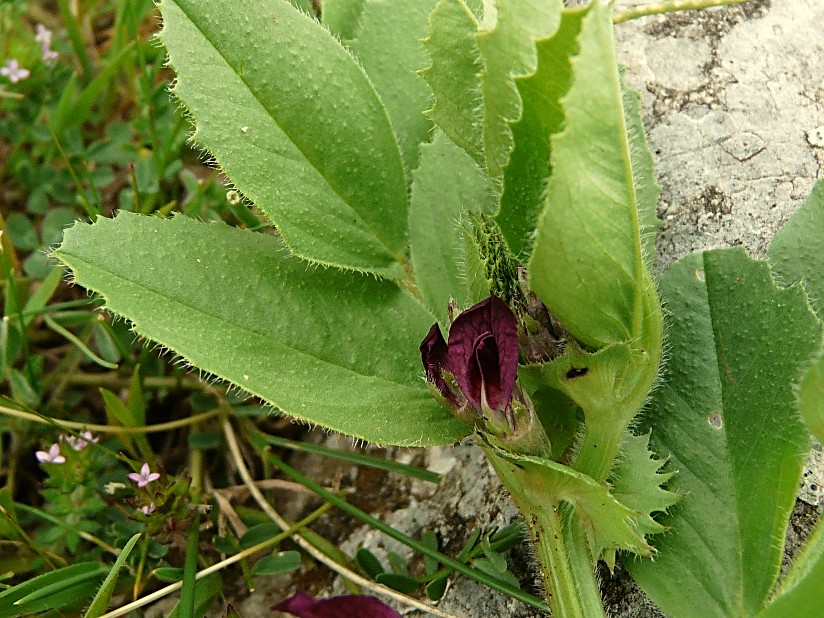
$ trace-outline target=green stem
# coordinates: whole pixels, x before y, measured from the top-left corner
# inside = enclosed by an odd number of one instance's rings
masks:
[[[578,451],[578,455],[572,466],[576,470],[589,476],[599,483],[604,483],[617,457],[620,444],[625,432],[626,427],[602,427],[598,422],[587,422],[584,438]]]
[[[724,6],[740,4],[751,0],[668,0],[670,1],[642,5],[615,12],[613,19],[613,23],[617,24],[625,22],[633,19],[672,12],[688,10],[697,10],[720,6]]]
[[[561,618],[605,618],[599,586],[595,574],[595,562],[592,557],[580,522],[570,505],[525,491],[522,475],[527,473],[496,455],[491,448],[483,448],[496,472],[524,517],[536,550],[541,567],[549,605],[553,616]]]

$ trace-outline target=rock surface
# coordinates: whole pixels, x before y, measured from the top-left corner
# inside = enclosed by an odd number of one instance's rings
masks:
[[[739,6],[645,18],[616,27],[620,61],[626,65],[628,83],[642,93],[644,119],[662,191],[658,214],[663,221],[658,238],[658,271],[695,250],[744,244],[755,257],[763,257],[772,235],[807,196],[815,180],[820,177],[824,150],[824,59],[824,4],[817,0],[776,1],[758,0]],[[420,458],[447,476],[434,495],[428,487],[389,476],[382,483],[400,483],[403,499],[398,508],[380,514],[387,523],[416,537],[424,527],[437,531],[448,551],[457,550],[474,527],[504,526],[518,516],[479,450],[469,445],[420,451],[400,451],[399,457]],[[456,578],[438,607],[463,618],[536,617],[541,614],[464,578]],[[788,539],[788,552],[792,552],[817,518],[824,476],[820,448],[813,453],[800,494],[807,504],[799,502]],[[618,617],[649,617],[661,615],[619,570],[613,578],[605,573],[604,584],[609,614]],[[364,526],[352,532],[340,548],[350,555],[363,543],[382,557],[387,550],[406,555],[408,550]],[[512,551],[513,569],[525,582],[531,581],[529,548]],[[242,615],[259,615],[261,599],[267,608],[278,599],[264,594],[248,599]],[[333,591],[343,591],[339,583],[333,584]],[[618,9],[633,3],[618,1]],[[422,613],[405,611],[404,615],[417,616]]]

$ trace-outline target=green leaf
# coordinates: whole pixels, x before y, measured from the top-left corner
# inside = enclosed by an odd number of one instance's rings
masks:
[[[356,38],[348,42],[348,47],[354,52],[385,106],[396,135],[407,172],[415,169],[418,164],[421,144],[429,140],[433,125],[431,119],[423,114],[429,108],[432,91],[418,72],[427,66],[428,58],[421,42],[428,32],[428,17],[435,5],[435,0],[369,0],[364,7],[360,19],[360,27]]]
[[[96,560],[90,562],[82,562],[37,576],[0,593],[0,618],[12,618],[20,616],[31,616],[43,611],[58,609],[69,611],[87,600],[97,587],[101,577],[107,572]]]
[[[529,280],[533,290],[574,337],[588,346],[595,348],[637,337],[640,327],[645,286],[631,148],[624,116],[621,86],[616,63],[610,7],[594,3],[583,20],[579,41],[580,53],[572,61],[574,82],[562,102],[566,120],[565,129],[551,138],[553,172],[548,185],[544,210],[539,219],[535,244],[529,267]]]
[[[552,38],[537,42],[537,69],[534,75],[515,79],[524,109],[521,118],[511,126],[514,145],[510,160],[504,172],[503,188],[497,220],[511,251],[518,256],[528,254],[533,232],[544,203],[545,191],[551,171],[550,137],[562,129],[564,118],[559,99],[569,90],[572,79],[571,57],[578,53],[577,37],[581,27],[581,22],[588,9],[563,11],[559,30]]]
[[[813,364],[808,367],[801,381],[798,393],[798,402],[799,410],[808,430],[820,443],[824,444],[824,354],[821,354]]]
[[[194,610],[191,615],[195,617],[206,615],[210,606],[217,595],[221,592],[222,584],[220,574],[216,573],[212,573],[198,580],[195,585],[193,594]],[[181,610],[181,603],[180,602],[172,609],[167,618],[188,618]]]
[[[649,433],[637,436],[627,432],[621,446],[621,456],[611,474],[612,493],[617,500],[640,514],[636,517],[637,531],[644,536],[663,532],[667,529],[651,517],[653,513],[666,511],[683,497],[662,487],[676,472],[659,472],[666,463],[666,459],[657,459],[649,448]],[[611,569],[615,565],[615,552],[605,558]]]
[[[758,618],[818,618],[821,614],[821,609],[824,604],[824,588],[821,584],[824,579],[824,520],[819,519],[813,532],[806,540],[800,555],[796,556],[781,583],[778,592],[762,612],[758,614]]]
[[[429,18],[430,32],[423,44],[431,60],[431,65],[421,73],[435,95],[433,105],[429,115],[452,141],[466,151],[480,166],[485,168],[483,137],[483,103],[478,76],[483,69],[483,63],[477,41],[478,23],[472,12],[462,0],[440,0]]]
[[[371,550],[365,547],[360,547],[357,552],[355,558],[358,564],[368,576],[374,579],[379,575],[386,572],[380,561]]]
[[[418,289],[427,306],[438,318],[441,324],[447,324],[447,310],[450,299],[454,299],[460,307],[469,307],[475,300],[468,281],[466,254],[468,249],[463,228],[467,223],[463,219],[466,212],[480,212],[494,206],[494,199],[488,179],[471,157],[458,147],[443,133],[439,131],[431,143],[423,146],[420,166],[413,174],[410,214],[410,253]]]
[[[335,35],[344,40],[352,40],[358,33],[360,18],[367,0],[323,0],[322,5],[322,21],[330,30]]]
[[[15,247],[21,250],[28,251],[36,249],[40,246],[40,241],[36,230],[32,222],[27,216],[20,213],[13,213],[7,217],[5,224],[5,230]]]
[[[809,295],[811,305],[820,319],[824,320],[824,180],[819,180],[806,201],[775,235],[768,248],[768,260],[779,282],[787,285],[798,282],[802,282]]]
[[[93,226],[78,225],[68,230],[56,257],[72,269],[79,284],[105,295],[109,310],[132,321],[137,333],[179,354],[195,366],[264,399],[291,416],[376,443],[429,445],[457,441],[471,430],[436,403],[422,377],[418,347],[435,318],[395,284],[359,274],[306,267],[306,263],[288,256],[278,238],[216,224],[203,224],[181,216],[168,220],[122,212],[115,221],[101,218]]]
[[[238,188],[277,225],[290,249],[300,256],[321,263],[401,278],[399,263],[405,253],[407,214],[407,185],[400,153],[386,111],[361,67],[324,27],[283,0],[253,0],[241,4],[204,0],[163,0],[160,5],[164,20],[161,36],[179,77],[173,90],[193,114],[197,129],[193,139],[212,154]]]
[[[134,546],[140,538],[142,534],[138,533],[131,537],[119,554],[115,562],[86,611],[83,618],[96,618],[104,614],[112,595],[120,570],[131,552]]]
[[[598,483],[590,477],[553,461],[532,456],[514,455],[494,447],[486,447],[486,451],[496,471],[503,478],[514,500],[522,512],[533,514],[556,508],[559,502],[568,502],[574,507],[583,525],[593,555],[597,557],[610,556],[617,550],[624,550],[641,555],[649,555],[651,549],[637,530],[639,521],[644,515],[619,502],[606,484]]]
[[[642,253],[647,269],[652,267],[656,253],[656,233],[661,224],[657,216],[657,208],[661,187],[656,183],[653,158],[647,143],[641,112],[641,100],[640,93],[623,85],[622,80],[624,111],[627,127],[633,181],[635,186],[636,202],[640,230]]]
[[[535,72],[538,62],[535,42],[540,39],[546,39],[554,35],[560,24],[561,0],[497,0],[484,4],[485,12],[477,42],[484,64],[480,77],[483,106],[483,140],[487,169],[493,178],[501,177],[512,150],[513,144],[511,124],[521,119],[522,103],[514,78],[529,76]]]
[[[256,562],[251,571],[253,575],[273,575],[290,571],[297,569],[301,563],[301,556],[299,552],[295,551],[285,551],[271,554]]]
[[[800,288],[778,289],[772,281],[767,264],[751,260],[741,248],[706,252],[679,261],[660,278],[660,289],[669,313],[667,379],[654,392],[646,416],[655,451],[669,458],[678,475],[671,480],[674,489],[688,496],[659,521],[670,529],[658,539],[656,561],[626,561],[635,579],[660,608],[670,616],[744,616],[757,614],[779,575],[785,533],[810,439],[796,412],[794,388],[804,365],[820,345],[821,329]]]
[[[395,590],[404,594],[409,594],[417,589],[419,585],[417,581],[407,576],[394,573],[385,573],[380,574],[376,577],[376,581]]]

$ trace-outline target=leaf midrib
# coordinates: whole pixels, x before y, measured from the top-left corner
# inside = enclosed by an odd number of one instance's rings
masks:
[[[414,388],[411,384],[396,381],[380,375],[364,373],[353,368],[324,359],[313,353],[301,349],[273,338],[270,334],[260,332],[250,328],[239,326],[224,317],[187,304],[163,292],[141,283],[132,280],[118,273],[87,261],[83,258],[62,250],[57,255],[76,275],[77,282],[103,297],[106,302],[106,307],[110,306],[110,297],[100,290],[81,281],[82,277],[77,269],[65,257],[71,257],[93,270],[95,269],[120,280],[131,286],[148,291],[188,310],[199,313],[226,324],[232,328],[258,336],[271,342],[275,345],[312,359],[322,364],[342,369],[360,377],[375,379],[391,384],[407,388]],[[114,311],[132,322],[138,330],[139,322],[120,311]],[[184,354],[165,343],[161,343],[185,358]]]

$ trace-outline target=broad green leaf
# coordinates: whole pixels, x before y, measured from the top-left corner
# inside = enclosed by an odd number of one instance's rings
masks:
[[[580,52],[572,61],[573,83],[562,104],[566,120],[565,129],[552,137],[552,175],[548,184],[544,210],[539,218],[534,249],[529,264],[529,280],[533,290],[574,337],[588,346],[596,348],[637,337],[641,326],[642,296],[645,286],[631,147],[624,115],[621,85],[616,63],[610,7],[594,3],[584,18],[579,38]]]
[[[806,201],[775,235],[768,248],[768,260],[778,280],[789,285],[801,281],[808,293],[812,307],[820,319],[824,320],[824,180],[819,180]]]
[[[654,163],[647,142],[641,112],[641,94],[623,85],[623,100],[629,145],[633,180],[635,187],[636,201],[640,230],[642,253],[647,269],[652,267],[656,253],[656,233],[661,224],[657,216],[657,207],[661,189],[655,180]]]
[[[798,404],[801,415],[809,431],[820,443],[824,444],[824,353],[818,357],[814,363],[807,368],[801,381],[798,393]]]
[[[436,0],[369,0],[366,4],[360,19],[361,25],[357,37],[347,43],[362,65],[386,109],[395,131],[407,171],[415,169],[418,164],[421,144],[428,141],[433,127],[432,120],[423,113],[430,107],[432,91],[418,72],[428,65],[428,58],[421,41],[428,33],[428,16],[435,6]]]
[[[422,445],[452,442],[466,435],[470,430],[437,404],[423,380],[418,347],[435,318],[395,284],[354,273],[308,267],[306,263],[289,256],[279,239],[218,224],[203,224],[181,216],[168,220],[121,213],[116,220],[100,219],[94,224],[71,227],[55,256],[72,269],[78,283],[105,296],[109,310],[131,321],[137,333],[166,347],[199,368],[264,399],[291,416],[372,442]]]
[[[407,186],[400,153],[387,113],[360,65],[325,28],[284,0],[251,0],[242,4],[203,0],[163,0],[160,5],[165,24],[160,36],[169,51],[170,63],[179,75],[173,90],[191,112],[197,128],[193,139],[212,154],[235,185],[277,225],[291,251],[302,257],[324,264],[398,277],[405,249],[407,216]]]
[[[477,42],[478,22],[463,0],[440,0],[429,18],[430,29],[429,36],[422,42],[432,63],[421,74],[428,83],[434,95],[433,107],[428,113],[431,118],[453,142],[465,150],[480,166],[485,167],[483,137],[483,122],[481,86],[478,76],[484,67]]]
[[[323,0],[322,5],[322,21],[330,30],[334,34],[344,40],[350,40],[354,38],[358,32],[360,19],[364,6],[368,0]]]
[[[572,78],[570,58],[578,52],[577,38],[586,10],[563,11],[559,29],[553,38],[537,42],[538,65],[535,74],[528,77],[516,79],[519,94],[523,102],[523,112],[520,120],[512,125],[514,147],[508,164],[504,171],[503,189],[497,221],[512,252],[519,257],[528,253],[536,223],[543,206],[546,188],[550,173],[550,136],[561,130],[565,118],[559,100],[569,89]]]
[[[561,0],[485,0],[484,5],[484,15],[477,41],[484,65],[481,75],[481,91],[483,103],[483,139],[487,169],[492,177],[500,178],[511,153],[513,145],[511,124],[519,120],[522,113],[522,103],[514,78],[532,75],[536,70],[538,62],[535,42],[540,39],[547,39],[554,35],[560,24]]]
[[[752,261],[742,249],[710,251],[681,260],[660,277],[660,287],[664,303],[669,308],[668,359],[664,382],[654,391],[644,422],[651,428],[654,451],[669,458],[677,474],[671,481],[672,488],[688,496],[658,521],[670,529],[658,538],[656,561],[626,561],[634,578],[664,612],[676,617],[754,616],[761,607],[778,577],[786,528],[810,439],[797,414],[794,387],[804,366],[820,346],[821,329],[800,287],[777,289],[765,262]]]
[[[464,219],[466,212],[481,212],[494,206],[494,197],[487,177],[468,154],[458,147],[443,133],[439,131],[431,144],[423,145],[420,166],[413,174],[410,214],[410,254],[418,288],[428,307],[443,325],[447,324],[447,310],[450,299],[455,299],[460,307],[469,307],[475,300],[469,285],[471,274],[467,274],[467,248],[464,226],[469,224]]]

